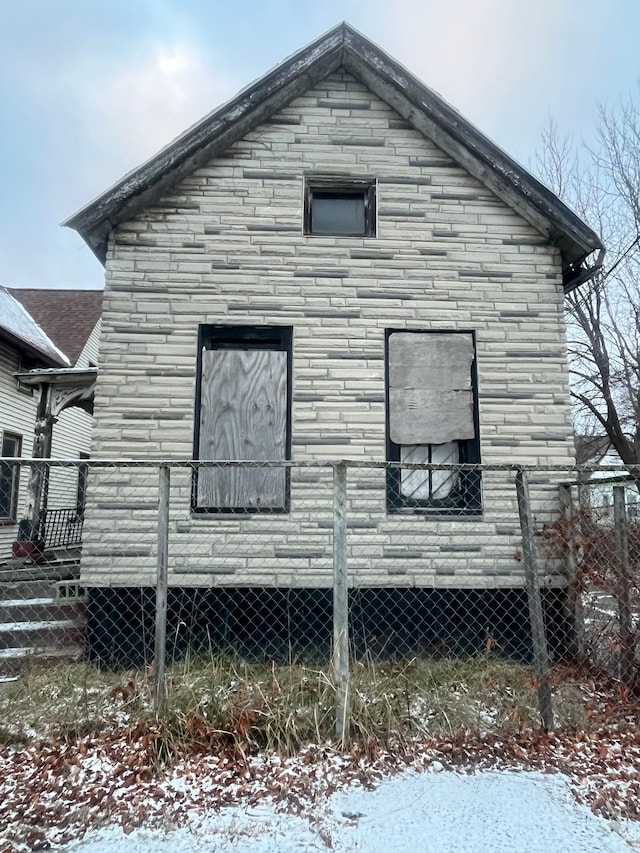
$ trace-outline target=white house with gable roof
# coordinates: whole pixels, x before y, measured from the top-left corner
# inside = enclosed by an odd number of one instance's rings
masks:
[[[340,24],[239,93],[64,223],[78,231],[106,267],[105,308],[95,406],[95,448],[98,455],[158,459],[310,461],[341,459],[382,462],[572,465],[575,457],[569,396],[563,298],[593,274],[604,252],[598,236],[554,195],[433,91],[348,24]],[[174,598],[215,600],[215,613],[251,590],[276,598],[331,587],[331,482],[308,470],[218,470],[175,473],[172,486],[169,575]],[[372,478],[353,493],[349,551],[350,583],[362,590],[414,590],[422,602],[430,592],[515,600],[524,587],[513,485],[474,473],[421,471]],[[156,514],[134,473],[120,472],[121,493],[138,494],[135,514],[110,501],[108,476],[96,477],[90,490],[82,576],[107,625],[110,606],[121,637],[138,630],[122,616],[155,582]]]

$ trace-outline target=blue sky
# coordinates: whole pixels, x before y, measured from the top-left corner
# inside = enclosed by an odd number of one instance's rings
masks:
[[[0,283],[16,287],[101,287],[104,270],[78,236],[58,224],[221,102],[341,20],[347,20],[443,96],[512,155],[527,164],[539,143],[541,130],[551,114],[563,130],[588,139],[593,132],[598,102],[614,103],[636,88],[640,73],[640,2],[636,0],[349,0],[325,0],[317,4],[275,0],[75,0],[0,0]]]

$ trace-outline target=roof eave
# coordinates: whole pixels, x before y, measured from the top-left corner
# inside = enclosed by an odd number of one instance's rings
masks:
[[[408,70],[355,30],[349,29],[346,35],[344,56],[346,69],[357,75],[406,119],[432,139],[479,180],[492,190],[560,248],[565,265],[579,264],[591,253],[604,248],[599,236],[549,189],[466,119],[442,97],[426,86]]]
[[[119,224],[132,218],[180,180],[211,158],[218,155],[260,123],[340,65],[356,75],[419,130],[428,136],[561,250],[565,278],[592,253],[603,248],[600,238],[566,205],[436,93],[365,37],[343,22],[284,61],[192,127],[153,157],[61,224],[77,230],[103,264],[105,262],[109,233]]]
[[[56,358],[50,354],[27,342],[25,340],[3,328],[0,328],[0,340],[3,340],[14,349],[42,362],[54,368],[64,368],[68,367],[68,363],[66,363],[61,359]]]
[[[604,263],[605,249],[601,247],[595,262],[590,265],[583,265],[583,259],[573,264],[568,264],[563,267],[563,284],[565,296],[567,295],[584,283],[592,279],[603,269]]]
[[[341,65],[346,25],[342,23],[281,63],[186,131],[139,167],[128,173],[119,181],[67,219],[61,224],[77,231],[103,264],[106,258],[108,236],[114,227],[136,215],[157,195],[170,189],[184,176],[219,154],[283,106]]]
[[[53,385],[66,384],[70,382],[75,382],[87,385],[95,381],[98,374],[97,368],[54,368],[52,369],[36,369],[29,371],[17,372],[12,375],[23,384],[29,386],[34,387],[44,383]]]

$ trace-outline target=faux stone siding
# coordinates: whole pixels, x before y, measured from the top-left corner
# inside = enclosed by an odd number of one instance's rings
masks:
[[[173,193],[112,233],[108,254],[99,383],[96,396],[94,457],[190,458],[193,451],[194,397],[198,324],[206,323],[287,325],[294,329],[292,454],[294,460],[385,460],[384,337],[385,328],[467,330],[476,331],[482,462],[567,465],[573,458],[559,251],[531,226],[357,81],[345,74],[334,74],[179,184]],[[422,515],[386,515],[383,473],[353,474],[352,519],[366,527],[350,529],[354,583],[375,585],[506,586],[522,583],[513,485],[505,475],[485,475],[483,518],[442,520]],[[331,501],[329,472],[293,472],[289,516],[190,515],[188,475],[175,474],[172,495],[170,566],[172,585],[329,585],[331,573]],[[108,477],[95,477],[90,489],[83,571],[88,583],[152,583],[155,561],[155,514],[113,510]],[[304,176],[329,173],[377,180],[377,237],[322,237],[302,235]],[[540,518],[551,517],[556,490],[545,486],[536,500]],[[125,472],[122,493],[144,496],[153,487]],[[148,541],[146,550],[116,561],[104,553]]]

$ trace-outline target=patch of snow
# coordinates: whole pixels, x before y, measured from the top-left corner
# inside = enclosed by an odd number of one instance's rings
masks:
[[[54,604],[54,599],[50,596],[45,598],[16,599],[4,600],[0,600],[0,607],[5,608],[15,608],[28,606],[49,605]]]
[[[0,633],[13,633],[19,631],[30,630],[63,629],[81,627],[85,624],[83,620],[43,620],[41,621],[24,621],[0,623]]]
[[[27,647],[16,647],[0,648],[0,659],[15,658],[31,657],[35,658],[39,656],[69,658],[75,652],[79,654],[78,650],[43,646],[29,646]],[[22,627],[26,623],[14,623]],[[59,623],[54,623],[54,627],[59,627]],[[0,624],[0,631],[3,629]]]
[[[638,829],[623,822],[607,822],[573,800],[567,780],[559,775],[546,775],[538,772],[486,771],[469,774],[443,772],[441,764],[435,772],[420,773],[410,770],[382,782],[374,792],[355,785],[309,807],[308,812],[301,816],[279,813],[271,803],[229,806],[203,816],[189,813],[187,825],[173,830],[134,829],[127,834],[119,826],[89,832],[82,841],[66,847],[67,853],[152,853],[190,853],[201,850],[223,850],[238,853],[287,853],[304,850],[366,851],[370,853],[401,853],[405,851],[473,853],[526,851],[532,853],[561,850],[565,853],[629,853],[626,837],[638,836]]]

